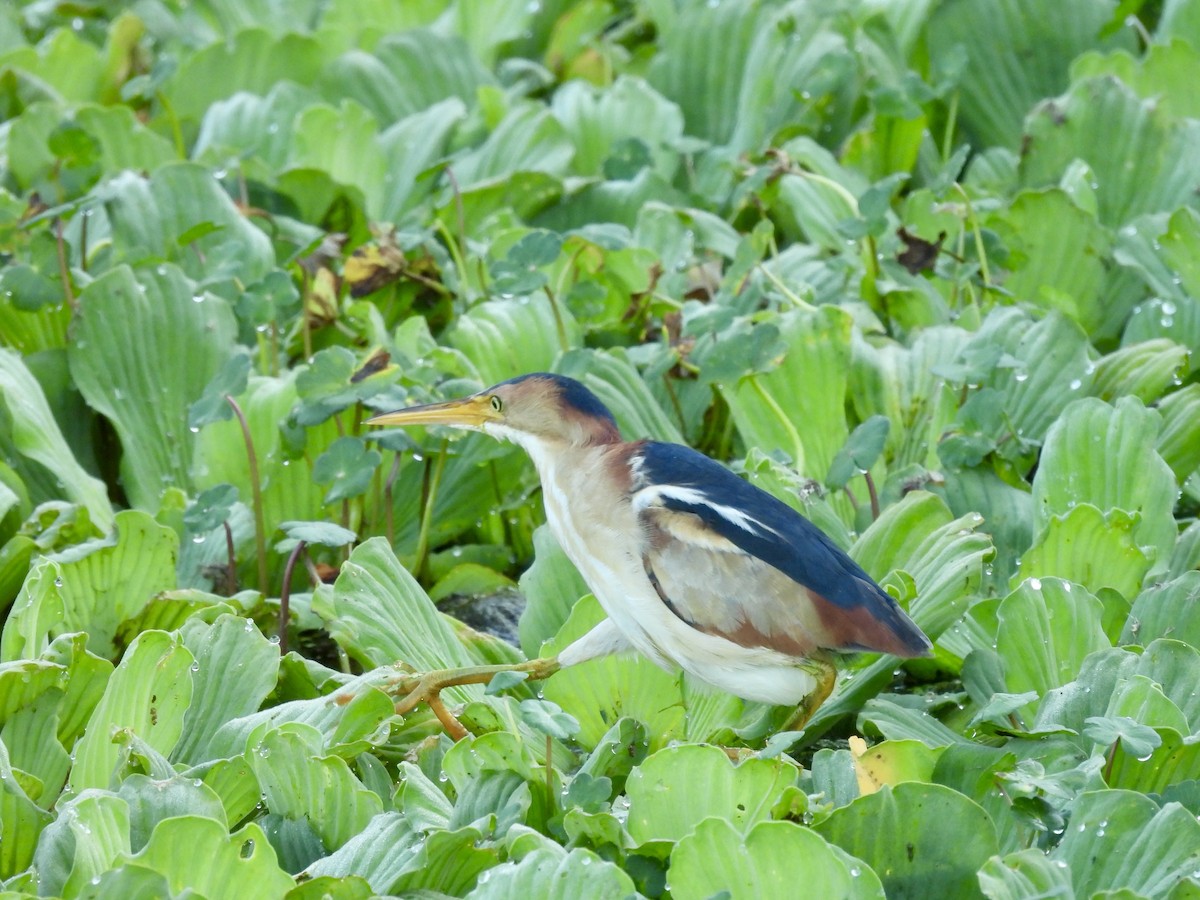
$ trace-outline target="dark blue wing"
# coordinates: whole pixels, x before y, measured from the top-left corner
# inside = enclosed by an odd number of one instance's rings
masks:
[[[792,625],[801,622],[818,646],[833,649],[867,649],[907,656],[927,654],[929,641],[890,596],[816,526],[778,499],[747,482],[704,455],[682,445],[647,442],[640,447],[634,502],[648,525],[655,528],[646,562],[667,602],[698,627],[730,636],[741,628],[742,643],[791,644],[803,649],[805,643]],[[783,641],[760,641],[762,634],[792,635]],[[725,596],[741,582],[741,594],[736,597]]]

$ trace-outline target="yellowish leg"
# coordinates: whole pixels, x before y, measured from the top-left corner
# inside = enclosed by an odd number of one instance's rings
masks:
[[[784,731],[798,731],[804,728],[807,723],[832,692],[836,682],[836,667],[827,659],[816,657],[806,660],[802,667],[816,678],[816,685],[813,691],[801,700],[796,710],[783,727]]]
[[[450,736],[456,740],[467,735],[468,731],[455,716],[446,709],[440,698],[440,693],[447,688],[469,684],[482,684],[490,682],[495,675],[505,672],[524,672],[533,680],[545,680],[560,669],[559,661],[555,657],[536,659],[513,665],[480,666],[438,670],[425,673],[406,672],[387,687],[390,693],[401,696],[395,707],[398,715],[406,715],[423,702],[431,708]]]

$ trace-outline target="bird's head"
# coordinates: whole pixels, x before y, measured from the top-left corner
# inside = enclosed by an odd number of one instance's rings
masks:
[[[373,417],[367,424],[382,425],[438,425],[485,432],[498,438],[511,440],[528,448],[534,443],[582,446],[620,441],[620,435],[612,414],[590,390],[578,381],[564,376],[545,373],[534,373],[505,381],[462,399],[408,408]]]

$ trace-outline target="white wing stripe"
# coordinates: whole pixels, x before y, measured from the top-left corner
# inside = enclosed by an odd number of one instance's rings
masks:
[[[768,532],[779,536],[777,532],[738,508],[712,502],[701,490],[675,485],[655,485],[642,489],[634,494],[632,500],[633,510],[638,514],[649,508],[666,506],[662,501],[667,498],[686,504],[705,506],[725,520],[748,533],[758,535]]]

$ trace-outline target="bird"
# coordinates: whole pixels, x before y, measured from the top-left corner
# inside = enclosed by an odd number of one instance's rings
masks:
[[[531,458],[540,480],[548,527],[607,615],[605,619],[557,654],[556,669],[617,652],[634,650],[669,672],[683,670],[705,686],[748,700],[798,708],[792,721],[801,726],[831,693],[836,681],[835,658],[844,651],[874,651],[906,658],[929,655],[932,643],[899,605],[824,532],[785,503],[704,454],[685,445],[651,440],[624,441],[613,414],[585,384],[563,375],[540,372],[515,377],[461,399],[407,408],[373,417],[367,424],[392,426],[437,425],[476,431],[520,445]]]

